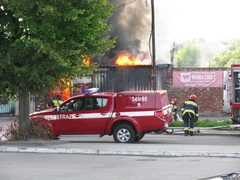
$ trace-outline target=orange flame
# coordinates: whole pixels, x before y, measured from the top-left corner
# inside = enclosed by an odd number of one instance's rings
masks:
[[[83,63],[89,67],[90,67],[90,58],[86,59],[85,60],[84,58]]]
[[[151,64],[150,60],[144,57],[144,58],[139,59],[139,58],[132,55],[130,55],[126,53],[120,53],[118,56],[116,61],[115,64],[121,66],[128,66],[143,65],[149,65]]]
[[[90,57],[89,57],[86,55],[81,55],[81,57],[85,58],[83,59],[83,63],[89,67],[90,67],[91,62],[89,61],[91,60]]]

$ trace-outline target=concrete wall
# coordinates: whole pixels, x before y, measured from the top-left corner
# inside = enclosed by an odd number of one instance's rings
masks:
[[[180,110],[184,102],[184,101],[189,100],[188,99],[191,94],[195,94],[197,97],[197,101],[196,101],[199,106],[199,113],[210,114],[215,114],[226,113],[228,112],[223,112],[223,107],[224,103],[223,99],[224,95],[224,87],[214,88],[173,88],[173,71],[226,71],[229,69],[225,68],[174,68],[168,67],[170,68],[165,68],[163,69],[162,78],[162,89],[164,89],[168,90],[169,99],[176,98],[178,102],[178,110]]]

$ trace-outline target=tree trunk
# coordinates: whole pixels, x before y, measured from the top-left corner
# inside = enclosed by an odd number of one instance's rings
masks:
[[[22,127],[24,127],[26,137],[28,138],[30,137],[29,126],[30,128],[29,111],[29,88],[27,87],[23,87],[25,88],[21,88],[21,92],[19,94],[19,125]]]

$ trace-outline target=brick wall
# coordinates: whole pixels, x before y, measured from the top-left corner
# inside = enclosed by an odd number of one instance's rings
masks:
[[[184,102],[184,101],[189,100],[188,99],[191,94],[195,94],[197,97],[197,101],[196,101],[199,107],[199,113],[210,114],[217,114],[222,112],[223,108],[223,87],[217,88],[210,88],[212,87],[204,88],[173,88],[172,84],[173,80],[173,71],[225,71],[228,69],[226,68],[172,68],[171,67],[163,69],[162,78],[162,85],[163,89],[168,90],[169,99],[176,98],[178,102],[178,110],[180,110]]]

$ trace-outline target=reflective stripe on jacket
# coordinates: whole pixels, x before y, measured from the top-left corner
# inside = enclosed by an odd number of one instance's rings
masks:
[[[171,103],[170,106],[171,104],[172,111],[172,115],[177,115],[177,108],[176,104]]]
[[[190,100],[184,102],[184,104],[181,110],[183,115],[188,112],[191,113],[192,113],[196,116],[194,117],[199,117],[198,112],[198,106],[195,101],[190,99]]]
[[[53,106],[56,107],[63,103],[65,101],[61,100],[52,100]]]
[[[58,106],[64,102],[62,99],[56,99],[52,98],[52,100],[51,98],[47,105],[48,108],[53,108]]]

